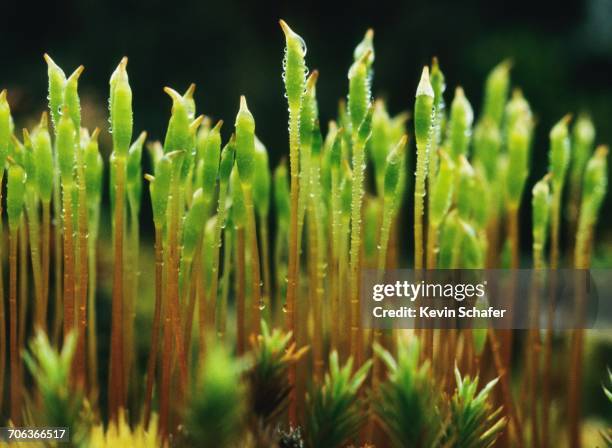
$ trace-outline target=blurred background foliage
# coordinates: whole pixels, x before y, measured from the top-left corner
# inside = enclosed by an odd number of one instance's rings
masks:
[[[241,93],[246,95],[257,122],[257,133],[270,152],[272,166],[288,153],[286,103],[282,93],[281,64],[284,41],[277,19],[283,17],[308,41],[308,66],[321,72],[318,92],[323,127],[328,119],[335,117],[338,99],[346,94],[348,81],[346,75],[354,47],[367,27],[374,27],[376,52],[374,94],[386,98],[393,113],[411,109],[420,68],[436,54],[447,77],[447,101],[451,101],[453,90],[460,82],[477,112],[480,108],[483,82],[488,71],[498,62],[507,57],[513,61],[512,84],[521,87],[536,113],[537,125],[530,185],[547,170],[548,130],[564,113],[585,111],[591,113],[597,127],[597,142],[612,143],[612,0],[537,1],[529,0],[456,0],[316,2],[261,2],[173,0],[63,0],[38,3],[4,1],[0,34],[3,45],[0,87],[9,89],[9,98],[19,125],[31,124],[45,107],[46,69],[42,56],[45,51],[69,71],[81,63],[87,68],[81,82],[86,126],[105,126],[108,77],[122,55],[130,56],[129,77],[134,90],[135,132],[146,129],[152,139],[163,138],[171,104],[161,88],[166,84],[183,91],[192,81],[197,84],[196,98],[200,112],[233,123]],[[612,217],[611,207],[604,207],[604,223]],[[529,230],[528,214],[524,215],[525,234]],[[225,126],[225,139],[232,126]]]

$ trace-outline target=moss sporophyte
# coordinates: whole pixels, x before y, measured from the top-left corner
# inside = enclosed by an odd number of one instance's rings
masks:
[[[549,133],[548,167],[532,165],[543,146],[534,132],[537,121],[525,94],[511,83],[510,61],[501,62],[487,75],[481,109],[473,107],[469,92],[446,77],[437,58],[422,70],[410,113],[391,111],[392,101],[373,96],[375,49],[372,29],[355,47],[337,117],[329,121],[316,96],[327,88],[325,71],[307,70],[305,41],[282,20],[285,45],[282,76],[288,108],[288,156],[274,166],[276,149],[259,139],[275,126],[259,115],[255,93],[232,99],[238,110],[229,131],[223,121],[199,114],[194,83],[183,90],[165,87],[170,115],[165,135],[156,130],[135,134],[131,87],[124,57],[109,78],[109,123],[88,131],[89,114],[81,113],[80,83],[87,82],[81,65],[68,76],[47,54],[48,108],[32,128],[21,129],[12,117],[10,92],[0,90],[0,179],[9,243],[0,245],[0,263],[9,273],[0,276],[0,297],[8,278],[8,300],[0,305],[0,391],[8,381],[8,394],[0,394],[0,423],[18,426],[69,426],[76,446],[305,446],[309,447],[374,446],[556,446],[566,437],[571,447],[580,447],[593,433],[583,422],[581,381],[585,376],[585,334],[530,330],[525,337],[492,328],[418,329],[412,332],[366,328],[362,319],[361,273],[371,268],[382,282],[386,271],[409,266],[424,280],[430,269],[489,269],[531,267],[555,280],[558,267],[588,269],[599,242],[598,219],[607,191],[607,146],[597,146],[595,119],[582,112],[572,123],[569,114],[558,120]],[[522,235],[521,216],[529,217],[530,235]],[[567,371],[567,390],[555,387]],[[453,85],[452,100],[446,92],[446,84]],[[548,319],[549,309],[535,309]],[[565,402],[567,413],[555,412]]]

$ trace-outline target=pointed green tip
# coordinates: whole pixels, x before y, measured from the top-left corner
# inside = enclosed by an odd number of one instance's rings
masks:
[[[142,131],[139,135],[136,141],[140,144],[142,145],[146,139],[148,134],[147,131]]]
[[[365,40],[372,41],[374,37],[374,29],[372,28],[368,28],[365,34],[364,39]]]
[[[289,26],[284,20],[280,19],[279,22],[280,25],[284,33],[287,38],[293,34],[295,34],[291,28]]]
[[[197,117],[190,123],[189,128],[190,133],[194,135],[199,128],[205,117],[203,114]]]
[[[7,91],[6,89],[2,89],[4,90],[0,91],[0,100],[1,102],[5,102],[7,97]]]
[[[173,103],[181,102],[183,98],[177,91],[170,87],[167,86],[163,88],[163,91],[172,99]]]
[[[465,96],[465,94],[463,88],[460,86],[458,86],[455,91],[455,96],[459,98],[464,98]]]
[[[238,116],[245,115],[247,116],[249,120],[253,120],[253,116],[248,107],[246,97],[243,95],[241,95],[240,100],[240,105],[239,109]]]
[[[421,76],[420,81],[417,88],[416,97],[425,95],[426,96],[434,97],[434,93],[433,88],[430,81],[429,70],[428,66],[424,66],[422,72]]]
[[[196,87],[195,83],[191,83],[187,90],[186,91],[183,96],[184,99],[192,99],[195,91]]]
[[[435,71],[439,70],[439,61],[437,56],[433,56],[432,59],[432,67],[431,71],[432,73]]]
[[[110,80],[110,84],[113,85],[118,79],[122,79],[127,80],[127,67],[128,59],[125,55],[120,61],[118,65],[112,74]]]
[[[80,65],[80,66],[76,68],[74,72],[69,76],[68,81],[73,80],[78,80],[83,72],[85,68],[83,65]]]
[[[309,90],[315,87],[316,86],[319,75],[319,71],[315,68],[310,74],[307,79],[306,84],[306,89]]]
[[[57,68],[57,69],[61,70],[61,69],[50,56],[48,53],[44,53],[43,56],[43,57],[45,61],[49,67]]]
[[[219,120],[212,129],[211,132],[219,132],[222,127],[224,123],[224,121],[223,120]]]

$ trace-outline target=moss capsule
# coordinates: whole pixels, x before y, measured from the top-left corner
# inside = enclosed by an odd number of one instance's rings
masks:
[[[581,177],[587,162],[592,153],[595,137],[595,129],[592,121],[587,115],[580,115],[575,122],[572,129],[571,172],[571,178],[573,183],[578,183]]]
[[[497,65],[489,74],[486,80],[483,109],[483,115],[490,118],[498,127],[501,125],[510,84],[510,78],[509,74],[511,66],[511,62],[506,60]]]
[[[455,97],[451,105],[451,113],[449,127],[450,155],[456,162],[462,155],[466,156],[467,154],[472,132],[473,114],[472,108],[464,93],[462,88],[458,87],[455,93]]]
[[[398,188],[400,183],[403,166],[405,148],[407,143],[407,136],[403,136],[386,158],[386,167],[384,181],[384,197],[386,201],[392,201],[397,204]]]
[[[142,167],[141,169],[142,152],[143,146],[146,139],[147,133],[143,131],[130,147],[127,160],[127,186],[128,196],[131,203],[138,211],[139,207],[142,189]]]
[[[95,207],[99,204],[102,192],[103,172],[103,161],[99,151],[98,138],[99,132],[96,128],[84,149],[85,170],[84,171],[86,187],[87,199],[90,207]]]
[[[314,70],[308,77],[306,81],[306,85],[300,115],[300,140],[302,147],[310,148],[312,132],[314,126],[314,122],[318,119],[318,107],[316,97],[316,85],[318,78],[318,71]]]
[[[80,100],[78,92],[78,83],[80,76],[85,68],[81,65],[69,76],[65,83],[64,96],[64,103],[73,122],[76,130],[80,132],[81,126],[81,111]]]
[[[37,192],[41,199],[45,203],[49,203],[51,199],[53,189],[54,167],[51,138],[48,129],[47,114],[43,113],[41,120],[33,139],[34,158],[37,166],[36,173]]]
[[[12,233],[19,228],[25,198],[26,184],[26,180],[27,176],[25,170],[19,165],[15,164],[11,164],[8,169],[7,186],[7,198],[6,203],[9,227]]]
[[[348,107],[352,128],[355,132],[360,127],[364,120],[371,103],[369,67],[370,51],[366,51],[361,57],[354,62],[349,71],[349,84]]]
[[[221,119],[210,131],[203,146],[201,155],[202,173],[202,182],[201,186],[203,190],[204,198],[206,204],[211,204],[213,199],[217,179],[219,172],[219,168],[221,149],[221,139],[220,130],[223,124]]]
[[[62,69],[54,62],[48,54],[44,54],[44,58],[48,67],[48,93],[49,107],[53,124],[56,132],[61,113],[61,107],[64,101],[64,91],[66,80],[66,76]]]
[[[58,162],[62,183],[67,184],[72,184],[73,180],[73,172],[75,164],[76,134],[74,123],[70,117],[69,113],[64,113],[60,118],[57,129],[57,139],[56,143],[57,147],[57,154]],[[65,107],[64,112],[69,112]]]
[[[418,87],[417,87],[414,111],[415,135],[417,147],[425,148],[428,142],[432,123],[434,92],[430,80],[428,67],[424,67]]]
[[[253,198],[255,209],[260,216],[267,216],[269,211],[271,182],[267,151],[264,145],[256,137],[255,146],[255,156],[254,160],[255,170],[253,181]]]
[[[555,188],[562,189],[564,184],[570,161],[570,142],[568,128],[568,123],[570,119],[569,114],[555,124],[550,132],[549,170],[552,176],[552,181]]]
[[[9,151],[9,146],[11,131],[11,116],[10,107],[7,100],[7,91],[3,89],[0,93],[0,169],[3,173],[5,164]]]
[[[246,99],[243,95],[240,100],[240,109],[236,118],[235,126],[236,130],[236,144],[235,142],[236,151],[235,156],[237,169],[240,176],[240,181],[245,185],[252,185],[254,172],[255,140],[255,122],[253,117],[247,106]]]
[[[353,55],[355,61],[361,59],[366,54],[369,56],[365,59],[366,65],[370,70],[375,58],[373,39],[374,39],[374,29],[368,29],[365,34],[361,42],[356,46],[354,50]]]
[[[441,225],[442,221],[448,212],[451,204],[455,183],[455,165],[444,150],[439,150],[439,169],[432,186],[431,195],[431,199],[429,205],[429,217],[433,225],[437,227]]]
[[[127,71],[127,58],[124,57],[119,64],[111,77],[110,84],[110,117],[113,145],[113,149],[119,157],[127,157],[132,138],[133,126],[132,97],[132,91],[129,82]]]
[[[430,79],[434,93],[434,102],[435,118],[434,122],[435,144],[435,148],[439,145],[444,126],[446,104],[444,98],[444,93],[446,89],[445,79],[444,75],[439,66],[438,58],[433,57]]]
[[[191,123],[188,110],[187,104],[182,96],[172,88],[166,87],[163,89],[170,97],[172,101],[172,105],[171,116],[168,125],[163,147],[165,153],[180,150],[185,151],[189,149],[191,143],[190,132],[189,128]]]
[[[607,160],[608,148],[602,145],[598,147],[593,155],[588,162],[585,169],[582,190],[582,201],[581,218],[590,223],[594,223],[606,193],[608,180],[607,175]]]
[[[506,190],[508,203],[512,207],[518,207],[528,173],[529,155],[530,133],[528,126],[524,121],[518,121],[509,132],[507,145],[508,151],[508,160],[506,180]]]
[[[221,184],[227,184],[229,181],[235,157],[235,143],[232,138],[226,145],[223,150],[221,154],[221,158],[219,166],[219,178]]]
[[[550,215],[551,196],[548,178],[550,176],[547,176],[536,183],[532,190],[532,227],[533,243],[534,249],[542,250],[546,241]]]
[[[391,129],[390,118],[385,106],[384,100],[378,100],[374,101],[372,123],[372,134],[367,147],[369,157],[372,160],[377,189],[379,189],[384,181],[386,159],[392,147],[391,142]],[[381,194],[384,192],[380,191],[377,193]]]
[[[531,133],[533,125],[533,115],[528,101],[525,99],[521,90],[517,88],[513,91],[512,96],[505,109],[505,127],[506,133],[510,133],[517,121],[523,121],[526,126],[529,133]]]
[[[490,183],[496,178],[497,161],[501,146],[501,137],[498,126],[490,117],[484,117],[475,127],[473,139],[474,155],[476,159],[482,166],[487,179]]]
[[[183,257],[186,261],[190,262],[193,258],[202,229],[206,214],[206,207],[204,195],[202,189],[200,188],[194,192],[191,203],[191,207],[188,211],[184,220],[183,227]]]
[[[159,159],[155,167],[155,176],[151,181],[150,185],[151,201],[155,225],[162,228],[166,218],[166,213],[170,191],[170,186],[172,175],[172,162],[169,156],[165,155]]]
[[[280,20],[280,25],[285,35],[286,40],[285,57],[284,55],[283,66],[284,70],[283,75],[288,101],[291,108],[299,108],[301,104],[305,85],[306,67],[305,63],[306,47],[303,39],[297,34],[282,20]]]
[[[473,204],[475,197],[474,193],[475,187],[475,174],[473,168],[465,157],[461,156],[459,160],[458,171],[458,180],[456,202],[457,210],[460,218],[464,220],[470,220]]]

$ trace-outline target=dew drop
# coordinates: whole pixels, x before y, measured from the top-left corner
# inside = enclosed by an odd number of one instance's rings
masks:
[[[288,312],[288,308],[286,304],[283,304],[282,309],[283,313],[287,313]]]

